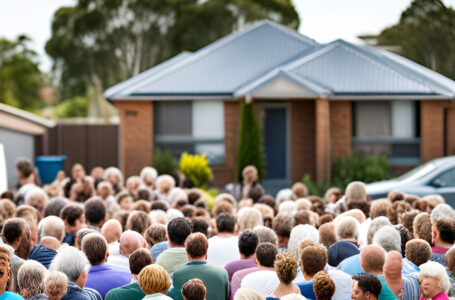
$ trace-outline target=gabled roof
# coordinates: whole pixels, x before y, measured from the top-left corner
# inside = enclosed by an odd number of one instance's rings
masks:
[[[10,115],[33,123],[43,127],[50,128],[54,127],[57,125],[54,121],[47,119],[26,111],[1,103],[0,104],[0,112],[2,112]]]
[[[322,45],[292,30],[269,21],[264,21],[242,32],[232,34],[209,45],[194,53],[176,57],[135,77],[106,90],[105,96],[110,100],[123,99],[154,99],[163,98],[172,99],[208,97],[219,97],[223,98],[242,97],[248,94],[252,95],[256,92],[263,96],[266,85],[273,85],[275,91],[281,87],[298,85],[303,90],[293,89],[294,93],[283,93],[283,97],[287,97],[291,94],[296,97],[325,96],[334,98],[345,96],[378,97],[421,97],[451,99],[455,99],[455,85],[454,81],[398,55],[387,51],[365,46],[357,46],[341,40]],[[131,81],[135,84],[125,84]]]

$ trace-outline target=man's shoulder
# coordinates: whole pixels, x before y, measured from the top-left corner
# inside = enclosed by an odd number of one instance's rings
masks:
[[[145,295],[142,291],[137,283],[133,283],[113,289],[106,294],[105,300],[126,299],[142,299]]]

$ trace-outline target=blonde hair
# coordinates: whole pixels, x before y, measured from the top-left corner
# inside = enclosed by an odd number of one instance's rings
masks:
[[[48,270],[40,263],[36,261],[32,260],[27,260],[19,269],[17,276],[17,281],[20,291],[20,295],[25,299],[29,299],[34,296],[40,293],[44,290],[44,278]]]
[[[9,275],[11,271],[10,264],[10,253],[6,248],[2,247],[0,247],[0,264],[3,264],[6,268]]]
[[[157,293],[166,294],[171,285],[170,277],[164,268],[159,265],[154,264],[146,267],[142,269],[138,276],[138,283],[143,292],[147,295],[153,294]]]
[[[67,290],[68,280],[67,276],[63,273],[58,271],[50,271],[44,280],[44,290],[46,295],[49,299],[50,300],[59,300],[66,294]]]
[[[435,278],[439,280],[440,281],[441,289],[444,293],[448,293],[450,289],[450,283],[448,275],[445,268],[440,264],[436,262],[430,261],[427,262],[419,266],[420,270],[418,277],[418,279],[420,284],[424,278],[428,277]]]

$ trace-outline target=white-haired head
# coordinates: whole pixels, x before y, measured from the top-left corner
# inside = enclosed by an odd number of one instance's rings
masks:
[[[175,186],[175,180],[172,176],[168,175],[161,175],[157,177],[156,182],[156,188],[157,192],[163,195],[168,195],[168,194]]]
[[[143,183],[148,186],[150,185],[149,183],[153,184],[155,181],[158,175],[157,171],[155,168],[147,166],[142,169],[140,173],[140,177]]]
[[[303,210],[310,210],[312,206],[312,204],[310,200],[306,198],[300,198],[295,201],[295,202],[297,205],[297,209],[298,211]]]
[[[437,224],[435,223],[440,219],[444,217],[449,217],[447,218],[455,219],[455,211],[447,204],[439,204],[432,210],[431,215],[431,220],[433,224]]]
[[[167,225],[168,221],[167,220],[167,213],[160,209],[155,209],[157,210],[152,210],[149,212],[149,216],[152,222],[152,224],[160,224]]]
[[[178,187],[174,187],[169,193],[168,196],[168,200],[171,205],[173,205],[175,202],[183,200],[184,201],[188,202],[188,196],[186,192],[182,189]]]
[[[253,289],[247,288],[242,288],[238,289],[234,297],[234,300],[264,300],[265,298],[262,294],[257,291]]]
[[[89,262],[83,252],[71,246],[63,247],[59,249],[57,254],[54,258],[49,268],[49,271],[59,271],[63,273],[67,276],[69,281],[73,283],[77,281],[83,272],[87,272],[90,266]]]
[[[104,173],[104,179],[108,181],[111,181],[108,179],[113,176],[117,177],[118,181],[118,186],[122,187],[124,182],[124,178],[122,173],[119,168],[114,167],[110,167],[106,169]]]
[[[402,253],[401,248],[401,237],[399,232],[394,227],[390,225],[387,225],[382,227],[374,234],[373,239],[373,245],[381,246],[383,248],[388,252],[395,250],[399,252],[400,253]]]
[[[182,217],[184,217],[183,213],[180,211],[176,209],[172,208],[169,208],[166,213],[167,221],[170,222],[174,219]]]
[[[279,205],[278,212],[280,214],[288,216],[292,218],[297,214],[297,203],[293,201],[288,200],[288,201],[281,202]]]
[[[299,251],[299,246],[302,241],[306,240],[310,240],[314,242],[319,243],[319,235],[318,230],[314,227],[310,225],[306,224],[301,224],[294,227],[291,231],[289,240],[288,245],[288,250],[294,257],[298,261],[300,260]]]
[[[450,288],[450,281],[446,270],[445,267],[438,263],[433,261],[429,261],[419,266],[420,271],[418,276],[419,282],[428,277],[438,279],[440,283],[442,291],[447,294],[449,292]]]
[[[293,194],[292,190],[290,189],[281,189],[277,194],[276,198],[276,202],[279,204],[282,202],[292,200]]]
[[[345,199],[346,204],[350,203],[351,202],[363,202],[367,201],[367,197],[366,190],[364,183],[359,181],[354,181],[349,184],[346,188],[345,197],[346,201]]]
[[[386,217],[385,216],[381,216],[375,218],[370,225],[367,234],[367,243],[370,244],[372,243],[373,237],[376,232],[382,227],[384,226],[391,225],[391,224],[390,220]]]
[[[257,234],[259,238],[259,243],[270,243],[276,246],[277,246],[277,236],[276,234],[271,228],[260,225],[253,228],[253,229]]]

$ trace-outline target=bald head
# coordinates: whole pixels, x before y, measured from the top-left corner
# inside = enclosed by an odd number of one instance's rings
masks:
[[[402,258],[401,254],[397,251],[394,250],[387,253],[385,262],[383,270],[384,270],[384,274],[390,276],[396,276],[401,277],[402,265]]]
[[[386,256],[386,252],[382,247],[374,245],[369,245],[361,250],[360,255],[360,263],[362,268],[365,272],[378,275],[382,275],[383,271],[383,267],[385,262]]]
[[[111,219],[104,223],[104,224],[101,229],[101,233],[105,238],[106,239],[108,244],[112,243],[113,242],[118,241],[122,233],[122,227],[119,221],[115,219]]]
[[[129,230],[126,230],[120,237],[120,254],[124,256],[128,257],[136,250],[140,248],[147,248],[147,244],[145,240],[142,235],[141,235],[137,232]]]
[[[47,237],[53,237],[60,241],[60,243],[63,239],[65,234],[65,225],[63,221],[63,220],[58,217],[54,216],[48,216],[41,221],[41,236],[42,238]]]

